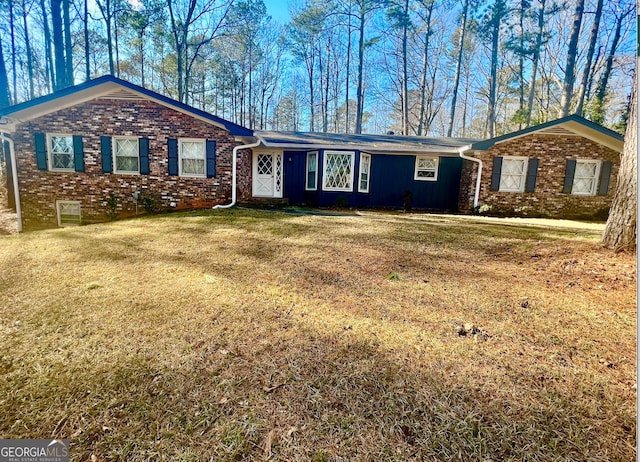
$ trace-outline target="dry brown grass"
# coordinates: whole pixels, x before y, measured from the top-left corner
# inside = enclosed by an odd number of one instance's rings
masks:
[[[258,460],[299,461],[378,460],[635,460],[636,413],[635,409],[636,343],[635,256],[605,251],[598,246],[599,230],[578,224],[523,223],[462,217],[370,213],[343,217],[303,216],[241,210],[164,216],[0,238],[0,437],[69,437],[74,460]],[[476,335],[459,335],[457,325],[474,322]]]

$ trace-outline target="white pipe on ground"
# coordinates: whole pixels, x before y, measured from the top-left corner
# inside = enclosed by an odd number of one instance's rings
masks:
[[[9,146],[9,153],[10,157],[13,183],[14,193],[16,208],[17,219],[18,221],[17,226],[18,232],[22,232],[22,215],[18,183],[17,166],[14,143],[12,139],[0,133],[0,142],[8,142]]]
[[[225,209],[230,208],[236,205],[237,199],[237,154],[239,150],[244,149],[248,149],[253,148],[258,146],[262,143],[258,139],[258,141],[250,144],[240,145],[233,148],[232,155],[232,196],[230,204],[222,205],[222,204],[214,206],[213,209]]]
[[[477,158],[473,157],[467,156],[463,153],[468,150],[469,150],[469,146],[459,149],[459,156],[463,159],[468,160],[474,162],[478,164],[478,170],[475,189],[473,206],[475,209],[478,205],[480,188],[481,184],[481,180],[482,168],[483,164],[481,160]]]

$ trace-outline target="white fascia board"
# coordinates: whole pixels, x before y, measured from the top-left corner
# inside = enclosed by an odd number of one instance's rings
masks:
[[[359,145],[353,144],[346,145],[342,144],[290,143],[274,143],[265,141],[260,135],[256,134],[256,136],[266,148],[275,148],[285,150],[306,150],[310,151],[317,150],[332,150],[359,151],[367,153],[376,154],[416,155],[417,154],[449,154],[455,157],[459,152],[459,148],[441,148],[437,149],[425,148],[417,148],[413,149],[405,147],[400,148],[388,147],[379,147],[367,145]]]

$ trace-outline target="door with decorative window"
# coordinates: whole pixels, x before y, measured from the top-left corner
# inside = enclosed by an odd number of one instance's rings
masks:
[[[283,155],[281,152],[277,153],[271,152],[254,152],[253,161],[253,196],[258,197],[268,197],[281,198],[283,191]]]

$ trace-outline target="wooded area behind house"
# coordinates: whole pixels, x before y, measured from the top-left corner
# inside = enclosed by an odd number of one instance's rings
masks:
[[[624,133],[635,58],[636,6],[632,0],[491,0],[312,0],[290,4],[291,21],[283,25],[269,17],[263,0],[0,0],[0,107],[24,101],[109,73],[248,127],[258,129],[362,133],[391,131],[411,135],[435,136],[490,137],[575,113]]]

